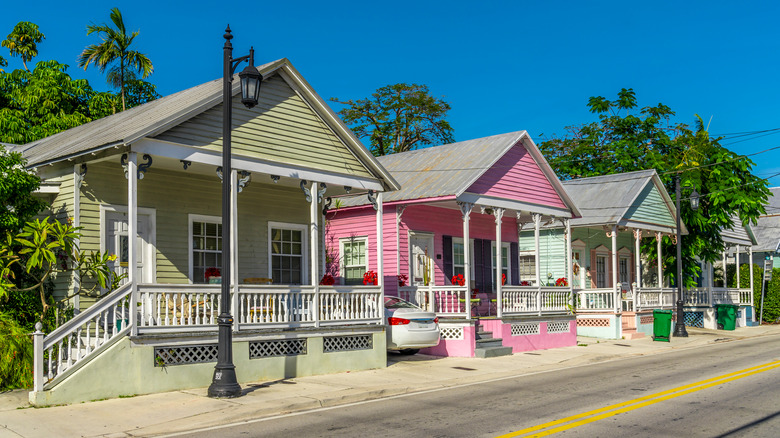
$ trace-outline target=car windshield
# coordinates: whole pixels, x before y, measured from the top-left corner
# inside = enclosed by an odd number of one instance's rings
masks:
[[[411,303],[402,299],[395,297],[385,297],[385,307],[390,309],[405,308],[411,308],[418,309],[418,306]]]

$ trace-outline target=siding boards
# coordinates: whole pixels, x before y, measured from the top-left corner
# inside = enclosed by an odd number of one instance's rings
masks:
[[[674,228],[676,226],[675,221],[666,204],[654,184],[650,181],[644,188],[631,207],[624,216],[628,219],[648,223],[653,223],[660,224]]]
[[[470,186],[467,192],[532,203],[562,208],[567,208],[548,179],[522,144],[518,143],[497,161],[495,165]]]
[[[233,154],[302,166],[345,174],[369,177],[373,176],[309,106],[278,75],[264,81],[261,91],[261,101],[258,106],[250,110],[241,105],[239,96],[233,98]],[[207,149],[222,151],[222,106],[221,104],[159,135],[158,139],[202,147]]]

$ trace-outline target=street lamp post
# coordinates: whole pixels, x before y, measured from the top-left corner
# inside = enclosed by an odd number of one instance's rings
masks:
[[[683,304],[684,306],[682,272],[682,261],[681,248],[682,244],[681,237],[681,213],[680,200],[681,196],[680,177],[678,174],[675,178],[676,208],[677,264],[677,276],[678,298],[676,304],[677,317],[673,336],[678,337],[689,337],[685,326]],[[697,211],[699,204],[699,196],[694,186],[690,198],[691,206],[692,210]]]
[[[218,319],[218,360],[214,370],[212,382],[208,389],[208,397],[231,398],[241,396],[241,388],[237,381],[234,365],[232,359],[232,332],[233,318],[231,314],[231,299],[230,295],[231,283],[231,231],[230,227],[232,214],[230,196],[232,174],[231,151],[232,95],[232,78],[236,68],[241,62],[248,60],[249,64],[239,75],[241,84],[242,102],[246,107],[251,108],[257,104],[262,76],[254,65],[254,49],[250,48],[250,55],[232,59],[232,45],[230,41],[233,37],[229,25],[224,35],[225,43],[223,47],[223,148],[222,181],[222,270],[221,299],[222,309]]]

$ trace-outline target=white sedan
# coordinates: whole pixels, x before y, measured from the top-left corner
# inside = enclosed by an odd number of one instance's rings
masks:
[[[387,325],[387,349],[409,355],[415,354],[422,348],[437,346],[440,338],[440,332],[438,324],[438,319],[435,313],[428,312],[409,302],[397,297],[385,296],[385,313]]]

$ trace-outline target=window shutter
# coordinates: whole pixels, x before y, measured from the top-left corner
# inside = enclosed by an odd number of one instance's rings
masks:
[[[474,249],[473,253],[474,265],[474,284],[477,289],[481,292],[485,292],[485,289],[483,277],[483,262],[482,239],[474,239]]]
[[[485,292],[494,292],[493,283],[495,279],[492,270],[492,260],[493,254],[492,245],[492,241],[486,239],[482,240],[483,264],[482,271],[483,269],[484,289]]]
[[[445,278],[444,285],[450,284],[453,276],[453,255],[452,240],[452,236],[442,235],[443,247],[443,270]]]
[[[511,284],[514,285],[519,285],[519,254],[518,243],[512,242],[510,244],[510,251],[509,264],[510,262]]]

